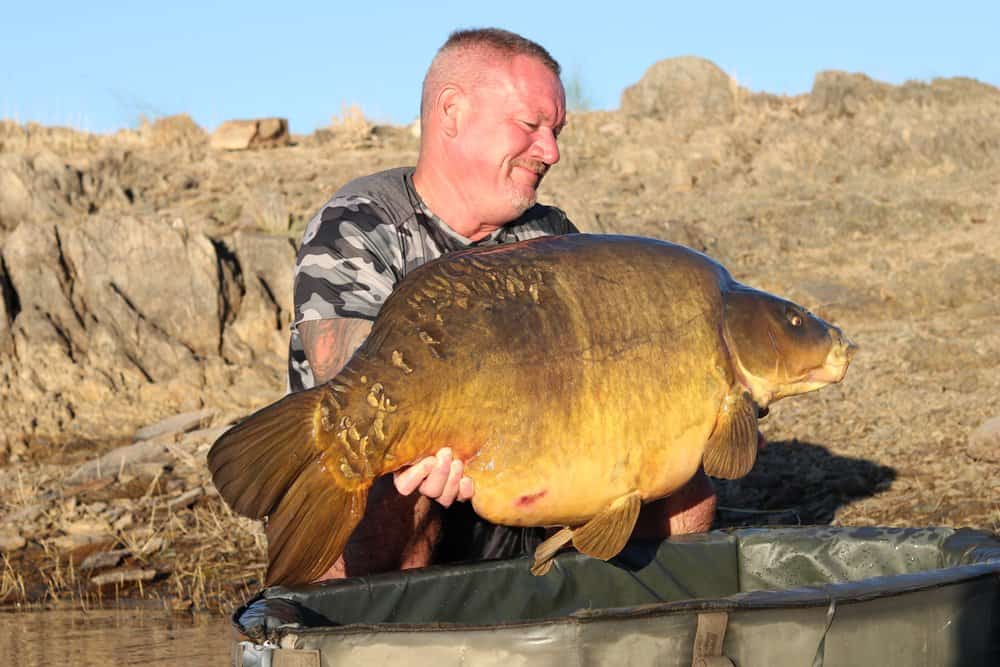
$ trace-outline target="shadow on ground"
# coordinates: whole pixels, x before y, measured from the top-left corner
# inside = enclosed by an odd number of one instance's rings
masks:
[[[871,496],[888,487],[897,475],[895,469],[864,459],[835,455],[822,445],[793,440],[771,442],[760,454],[751,474],[736,480],[713,479],[718,495],[719,510],[714,528],[759,525],[804,525],[831,524],[839,508],[854,500]]]

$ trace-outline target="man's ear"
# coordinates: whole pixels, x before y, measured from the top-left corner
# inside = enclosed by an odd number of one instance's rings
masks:
[[[459,118],[465,108],[465,95],[461,89],[453,85],[443,86],[437,95],[435,111],[440,119],[442,131],[449,137],[454,137],[458,132]]]

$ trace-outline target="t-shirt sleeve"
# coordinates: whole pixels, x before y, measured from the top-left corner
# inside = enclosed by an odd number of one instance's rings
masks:
[[[377,205],[360,196],[333,200],[326,205],[307,227],[297,258],[294,283],[294,323],[343,317],[373,320],[402,275],[398,235],[395,227]]]

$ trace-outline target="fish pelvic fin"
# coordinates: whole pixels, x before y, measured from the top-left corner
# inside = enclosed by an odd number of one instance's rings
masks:
[[[303,583],[316,580],[335,563],[364,512],[368,490],[375,476],[372,468],[374,452],[358,447],[351,421],[341,415],[342,398],[338,399],[332,385],[326,384],[309,390],[289,395],[255,413],[223,434],[207,454],[213,481],[221,496],[237,512],[254,519],[265,519],[269,545],[268,585]]]
[[[746,475],[752,468],[756,460],[758,448],[758,429],[757,408],[748,392],[741,388],[732,390],[724,399],[713,431],[706,445],[703,457],[703,468],[709,476],[727,479],[734,479]]]
[[[638,517],[642,502],[639,492],[634,491],[616,499],[603,511],[575,530],[565,526],[536,547],[531,573],[536,576],[543,576],[551,570],[554,557],[563,546],[571,542],[576,549],[592,557],[607,560],[618,554],[624,547],[632,533]]]
[[[624,547],[632,533],[638,518],[642,503],[639,491],[633,491],[614,500],[609,507],[594,517],[581,527],[574,529],[572,540],[574,546],[583,553],[602,560],[607,560],[618,554]]]
[[[541,576],[547,573],[551,569],[554,557],[561,548],[572,540],[573,532],[570,528],[564,527],[537,546],[534,553],[534,561],[530,571],[534,576]]]

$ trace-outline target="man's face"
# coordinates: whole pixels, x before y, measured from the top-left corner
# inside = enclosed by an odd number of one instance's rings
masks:
[[[486,82],[471,91],[465,121],[458,129],[456,147],[462,163],[466,196],[483,222],[504,224],[515,219],[536,202],[536,189],[546,171],[560,159],[557,137],[565,122],[565,94],[559,78],[541,63],[531,58],[518,56],[506,63],[498,64]]]

